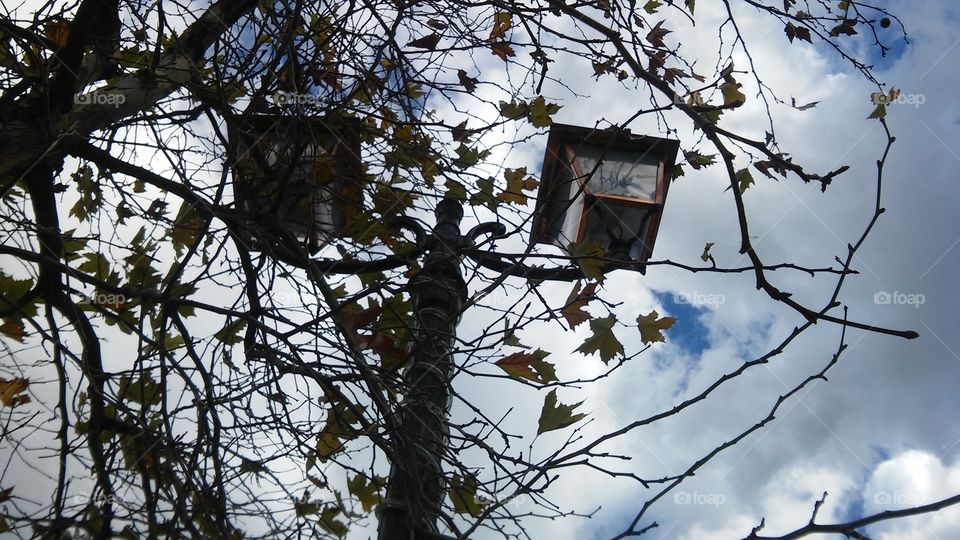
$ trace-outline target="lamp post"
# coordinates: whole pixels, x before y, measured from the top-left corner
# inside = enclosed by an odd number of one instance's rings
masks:
[[[461,269],[462,257],[468,257],[481,266],[502,273],[540,280],[574,281],[584,277],[576,264],[554,268],[532,267],[477,248],[477,238],[488,234],[493,239],[506,235],[505,226],[496,222],[482,223],[461,235],[462,205],[457,199],[445,198],[435,207],[435,227],[427,234],[415,220],[401,216],[393,224],[413,232],[416,240],[412,251],[373,261],[301,260],[318,273],[355,274],[399,268],[424,255],[421,269],[406,285],[413,303],[414,340],[408,368],[402,376],[406,387],[398,414],[399,428],[390,437],[392,463],[386,494],[377,510],[379,518],[378,540],[441,540],[451,538],[440,533],[437,523],[442,511],[445,483],[442,465],[448,437],[447,421],[452,395],[450,387],[454,372],[453,354],[456,329],[468,295]],[[614,263],[606,268],[643,268],[651,254],[669,181],[669,172],[678,147],[676,141],[555,124],[550,133],[534,220],[533,241],[554,243],[563,247],[586,239],[598,241]],[[324,200],[324,204],[347,202],[359,205],[359,201],[342,198]],[[257,201],[257,193],[246,192],[246,201]],[[302,154],[299,160],[314,159],[315,155]],[[332,176],[350,178],[335,170]],[[254,237],[254,246],[266,244]],[[337,232],[335,227],[327,228],[329,235]]]

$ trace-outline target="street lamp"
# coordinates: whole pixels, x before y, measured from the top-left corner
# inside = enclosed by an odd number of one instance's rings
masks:
[[[416,239],[412,250],[376,260],[349,260],[297,257],[295,262],[319,274],[358,274],[400,268],[423,256],[421,268],[406,285],[413,304],[413,342],[403,379],[406,386],[391,441],[391,471],[385,497],[378,508],[379,540],[444,540],[437,525],[445,490],[442,458],[448,447],[447,419],[452,397],[453,358],[456,328],[467,302],[467,288],[461,270],[462,257],[469,257],[481,266],[501,273],[538,280],[576,281],[585,277],[576,263],[554,268],[535,266],[477,247],[481,236],[494,239],[506,236],[506,228],[499,222],[480,223],[464,235],[459,231],[463,213],[461,201],[448,197],[436,204],[436,223],[429,232],[408,216],[393,217],[389,225],[410,231]],[[606,253],[622,264],[607,264],[606,270],[635,267],[649,259],[678,146],[677,141],[554,124],[551,129],[534,223],[533,240],[561,245],[587,240],[598,240]],[[284,120],[258,118],[251,129],[240,133],[239,141],[255,161],[257,176],[242,169],[248,159],[240,152],[237,203],[253,213],[270,206],[288,211],[276,214],[282,225],[300,241],[326,242],[342,231],[343,220],[327,210],[317,210],[318,203],[345,212],[362,207],[358,176],[350,176],[359,169],[359,140],[326,124],[310,121],[298,128],[294,119]],[[289,204],[283,191],[299,187],[305,190],[292,203],[309,203],[303,208]],[[287,174],[276,177],[267,176],[276,166]]]
[[[287,115],[258,113],[228,124],[228,136],[234,152],[234,195],[237,208],[250,218],[243,239],[251,249],[268,250],[293,242],[302,246],[312,254],[340,235],[351,214],[360,209],[362,201],[360,147],[360,123],[358,119],[325,117],[319,118],[304,118]]]
[[[555,244],[569,254],[568,248],[572,243],[597,242],[608,257],[622,261],[645,263],[652,253],[679,145],[675,140],[631,134],[628,130],[611,129],[600,130],[554,123],[551,127],[542,170],[540,191],[533,221],[532,242]],[[645,265],[640,264],[633,267],[645,273]]]

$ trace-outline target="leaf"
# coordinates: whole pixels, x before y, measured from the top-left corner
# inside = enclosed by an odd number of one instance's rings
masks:
[[[742,84],[731,81],[721,84],[720,88],[724,99],[724,105],[732,105],[745,103],[746,97],[740,90]]]
[[[345,441],[354,439],[356,436],[351,426],[360,420],[347,405],[341,402],[336,404],[328,411],[325,425],[318,438],[316,446],[317,457],[321,462],[325,462],[334,454],[342,449]]]
[[[71,175],[71,179],[76,183],[76,188],[80,196],[78,200],[70,210],[69,214],[76,217],[81,221],[86,221],[91,214],[99,210],[101,206],[101,191],[98,183],[93,180],[93,171],[87,163],[79,167],[76,172]]]
[[[691,15],[695,14],[694,13],[695,7],[695,0],[685,0],[685,3]]]
[[[332,533],[339,538],[345,537],[349,530],[347,525],[341,521],[336,519],[335,518],[343,512],[338,506],[331,505],[324,508],[321,513],[320,520],[320,525],[329,532]]]
[[[712,256],[710,253],[711,248],[715,245],[713,242],[706,242],[703,252],[700,259],[704,262],[711,261],[713,260]]]
[[[704,167],[715,163],[716,154],[704,155],[696,151],[683,152],[688,163],[696,170],[698,170]]]
[[[580,352],[587,355],[597,352],[605,364],[618,355],[623,356],[624,352],[623,344],[617,339],[612,329],[617,321],[616,316],[612,314],[607,317],[602,319],[594,319],[590,321],[590,325],[593,335],[587,338],[581,346],[576,349],[576,352]]]
[[[378,476],[374,476],[371,482],[365,475],[359,474],[353,478],[348,480],[347,485],[349,492],[359,500],[365,512],[369,513],[382,500],[379,491],[385,484],[385,480]]]
[[[463,69],[459,69],[457,73],[459,81],[469,93],[473,93],[477,87],[478,79],[470,77],[467,74]]]
[[[505,190],[497,196],[498,199],[508,203],[523,205],[527,204],[528,200],[527,196],[522,192],[525,190],[534,190],[538,187],[539,183],[536,179],[531,176],[527,176],[526,166],[518,169],[506,169],[504,172],[504,177],[507,183]]]
[[[499,110],[502,117],[509,119],[517,119],[526,116],[528,112],[528,107],[526,103],[519,102],[519,103],[512,101],[508,103],[500,100],[499,105]]]
[[[22,394],[27,391],[29,384],[29,380],[22,378],[15,378],[10,380],[0,377],[0,401],[4,405],[11,408],[31,402],[30,397]]]
[[[810,30],[808,28],[800,26],[799,27],[790,22],[788,22],[785,27],[784,30],[791,44],[795,38],[812,43]]]
[[[676,319],[671,317],[658,318],[659,314],[655,310],[647,315],[642,315],[638,316],[637,321],[643,343],[646,344],[666,341],[661,331],[666,330],[674,326]]]
[[[550,353],[538,349],[535,353],[514,353],[494,363],[512,377],[526,379],[537,383],[544,384],[552,380],[556,380],[554,366],[542,360]]]
[[[846,19],[836,26],[829,32],[832,37],[837,37],[842,34],[847,35],[855,35],[858,33],[855,28],[857,21],[853,19]]]
[[[499,12],[494,15],[493,25],[488,39],[491,43],[506,35],[508,30],[512,27],[511,13]]]
[[[408,43],[407,46],[410,47],[434,51],[440,40],[440,36],[435,32],[417,39]]]
[[[241,456],[240,473],[251,473],[258,474],[264,472],[268,470],[262,461],[248,459]]]
[[[584,402],[580,402],[570,405],[566,405],[558,402],[555,388],[546,396],[539,420],[539,425],[537,435],[569,426],[586,417],[586,415],[582,413],[573,414],[573,411]]]
[[[489,156],[490,152],[486,150],[480,152],[462,143],[455,151],[459,157],[452,164],[459,168],[465,169],[477,164],[481,160]]]
[[[735,178],[737,182],[740,194],[743,194],[750,186],[754,184],[754,180],[748,168],[744,168],[736,172]]]
[[[499,57],[505,62],[510,57],[514,57],[516,54],[512,47],[506,42],[497,42],[490,45],[492,53],[493,54]]]
[[[455,511],[461,514],[468,514],[474,517],[478,517],[487,503],[478,498],[476,493],[477,489],[477,479],[472,475],[468,475],[465,479],[458,475],[454,475],[451,481],[449,495]]]
[[[581,282],[577,281],[573,289],[568,296],[566,303],[561,312],[571,328],[574,328],[583,322],[588,320],[592,317],[584,309],[593,297],[597,286],[596,282],[588,283],[581,292]]]
[[[816,101],[808,103],[807,104],[798,106],[795,98],[791,97],[791,106],[796,109],[802,111],[810,109],[815,107],[820,101]]]
[[[184,201],[181,206],[170,230],[169,233],[173,246],[179,256],[182,250],[193,245],[204,226],[204,221],[196,211],[195,205]]]
[[[461,142],[466,141],[472,132],[473,131],[466,128],[467,124],[467,120],[465,120],[450,130],[453,140],[457,142]]]
[[[141,376],[140,380],[134,381],[129,376],[123,376],[120,380],[118,394],[123,400],[135,402],[148,407],[151,405],[159,405],[162,399],[162,391],[159,384],[152,379],[146,376]]]
[[[649,0],[642,8],[649,14],[654,14],[663,4],[657,0]]]
[[[345,309],[339,312],[335,317],[338,323],[346,334],[353,340],[358,340],[361,336],[357,333],[358,329],[365,327],[370,325],[378,319],[382,312],[382,308],[376,305],[365,309],[358,309],[355,304],[347,305],[355,309]]]
[[[26,335],[25,326],[23,323],[16,320],[5,319],[3,323],[0,326],[0,332],[22,343]]]
[[[867,118],[870,119],[881,119],[885,118],[886,114],[886,108],[885,104],[878,104],[874,110]]]
[[[539,96],[529,103],[529,114],[531,122],[535,127],[546,127],[552,124],[552,120],[549,115],[554,114],[560,110],[561,106],[553,103],[547,103],[542,96]]]
[[[603,268],[606,263],[601,259],[605,254],[599,241],[583,240],[585,241],[572,243],[568,245],[566,250],[570,257],[575,258],[576,262],[579,266],[585,277],[601,282],[604,278]]]
[[[669,30],[662,27],[662,26],[665,21],[659,21],[648,33],[645,39],[655,47],[664,47],[665,45],[662,38],[672,32]]]
[[[215,334],[214,337],[225,344],[230,345],[236,344],[242,342],[243,338],[240,334],[246,326],[247,320],[239,319],[229,324]]]
[[[303,500],[298,500],[294,502],[295,511],[297,515],[302,517],[319,513],[320,507],[319,503]]]

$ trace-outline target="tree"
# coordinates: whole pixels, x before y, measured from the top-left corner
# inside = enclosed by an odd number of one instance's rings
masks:
[[[35,483],[3,486],[0,528],[25,536],[158,537],[342,537],[370,522],[384,492],[389,465],[402,466],[396,419],[409,389],[403,375],[415,337],[407,282],[419,269],[409,228],[395,227],[397,215],[424,220],[444,195],[465,202],[476,222],[494,217],[509,228],[505,237],[479,242],[513,270],[558,262],[584,274],[564,299],[543,296],[542,282],[490,271],[465,258],[470,298],[462,310],[474,333],[456,340],[457,375],[484,384],[497,377],[535,389],[543,403],[541,410],[522,413],[530,429],[515,433],[452,385],[459,412],[450,419],[441,528],[456,537],[523,537],[532,519],[572,517],[578,511],[552,505],[548,491],[557,476],[584,467],[655,488],[620,539],[651,529],[650,508],[715,457],[771,423],[782,405],[827,374],[841,357],[848,328],[910,339],[917,333],[869,325],[840,311],[839,292],[855,272],[854,257],[883,211],[878,198],[863,232],[833,267],[765,262],[751,239],[744,196],[758,182],[817,183],[825,192],[847,166],[817,173],[795,162],[779,145],[773,120],[780,110],[811,108],[775,95],[753,66],[748,36],[737,27],[739,10],[752,7],[785,33],[783,47],[827,46],[870,81],[874,76],[848,43],[898,19],[881,8],[858,2],[723,1],[722,53],[713,71],[702,73],[675,38],[693,34],[701,5],[686,2],[470,3],[449,2],[325,4],[223,0],[201,6],[82,0],[0,17],[0,189],[3,195],[4,271],[0,276],[0,326],[11,361],[0,384],[8,467],[39,464]],[[599,119],[596,128],[660,127],[663,135],[683,135],[684,161],[672,175],[710,167],[726,177],[747,265],[722,267],[706,244],[701,263],[653,261],[648,266],[754,276],[757,289],[795,314],[799,325],[780,343],[673,407],[586,439],[587,411],[571,397],[604,379],[668,335],[673,321],[654,311],[624,321],[602,272],[616,265],[592,246],[575,246],[573,258],[548,248],[524,249],[537,182],[534,163],[508,165],[505,155],[551,124],[561,107],[577,107],[588,99],[566,89],[568,69],[632,90],[638,104],[631,116]],[[336,118],[361,124],[362,163],[343,236],[326,246],[297,243],[276,221],[237,202],[235,164],[239,142],[228,133],[268,109],[291,118]],[[683,412],[758,366],[765,365],[814,326],[840,339],[835,354],[777,400],[747,428],[668,477],[648,478],[610,464],[602,444]],[[563,379],[550,352],[525,345],[548,325],[590,330],[578,352],[600,357],[605,371],[589,379]],[[955,497],[926,506],[834,524],[810,523],[785,539],[832,531],[854,537],[870,522],[937,510],[958,502]],[[822,305],[807,305],[770,276],[781,272],[810,274],[829,296]],[[763,136],[733,131],[724,124],[750,102],[760,102],[770,122]],[[404,268],[380,270],[369,262],[386,256],[406,257]],[[876,173],[878,194],[892,135],[888,135]],[[516,512],[510,501],[529,497],[536,509]],[[870,116],[887,129],[883,99]],[[516,450],[534,438],[549,451]],[[747,537],[764,538],[760,523]]]

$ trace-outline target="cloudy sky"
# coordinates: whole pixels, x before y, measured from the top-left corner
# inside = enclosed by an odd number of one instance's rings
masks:
[[[844,521],[881,510],[918,505],[960,492],[960,434],[957,383],[960,378],[960,338],[955,330],[954,304],[960,297],[951,281],[960,263],[960,181],[960,105],[953,94],[960,85],[960,7],[949,1],[889,1],[907,28],[909,45],[889,35],[893,49],[885,59],[871,53],[879,78],[902,91],[902,102],[888,107],[888,124],[897,138],[884,171],[882,205],[886,210],[852,265],[860,274],[850,277],[840,297],[852,320],[921,333],[915,341],[851,330],[844,336],[847,347],[825,381],[813,382],[779,409],[776,421],[724,452],[660,500],[638,525],[659,524],[646,538],[696,540],[743,538],[765,518],[764,534],[784,533],[807,523],[815,501],[830,492],[818,515],[821,522]],[[876,89],[821,44],[788,44],[781,27],[748,9],[736,13],[762,80],[783,99],[820,103],[805,111],[774,107],[778,141],[807,170],[828,171],[847,163],[853,168],[823,192],[792,177],[778,182],[759,176],[744,197],[755,247],[767,263],[793,262],[812,267],[835,266],[871,219],[876,195],[876,163],[886,142],[880,123],[866,118],[873,109],[869,97]],[[562,403],[579,402],[591,421],[582,429],[586,440],[668,409],[699,393],[723,375],[775,348],[803,319],[756,290],[751,274],[695,274],[660,265],[642,275],[620,271],[608,276],[603,297],[621,304],[615,310],[626,321],[653,309],[679,319],[663,345],[659,343],[598,384],[558,391]],[[841,343],[841,328],[823,322],[800,337],[768,365],[756,367],[677,416],[614,439],[597,450],[633,457],[629,462],[610,462],[610,467],[651,479],[681,474],[695,460],[764,418],[779,396],[827,365]],[[695,171],[688,171],[672,185],[654,257],[696,265],[707,241],[719,267],[744,266],[732,198],[718,167]],[[606,539],[627,529],[642,505],[660,490],[581,469],[570,469],[547,493],[560,507],[593,514],[593,519],[525,520],[525,533],[535,540]],[[565,106],[554,120],[588,126],[598,121],[621,122],[645,104],[610,77],[594,82],[589,66],[551,65],[551,74],[571,85],[569,90],[547,82],[542,93]],[[508,413],[505,428],[532,436],[544,393],[509,381],[465,374],[456,381],[457,392],[494,419]],[[525,344],[550,349],[562,379],[587,378],[604,372],[601,360],[572,353],[589,334],[584,326],[567,334],[540,326],[520,336]],[[703,0],[697,4],[697,29],[677,20],[673,37],[708,72],[717,61],[716,27],[722,18],[719,3]],[[947,539],[960,537],[959,509],[871,527],[869,536],[881,539]],[[830,297],[835,280],[787,270],[770,274],[774,283],[811,307],[822,307]],[[746,83],[747,105],[723,117],[722,126],[761,140],[767,127],[765,114]],[[545,136],[493,158],[511,167],[539,168]],[[478,309],[465,315],[460,331],[466,339],[479,332],[491,315]],[[529,452],[542,457],[570,433],[566,430],[541,436]],[[698,138],[679,117],[670,117],[685,150],[693,148]],[[546,284],[541,292],[557,306],[566,298],[570,284]],[[492,78],[503,67],[493,56],[476,67]],[[529,498],[519,497],[509,504],[518,513],[536,510]],[[642,349],[638,334],[620,333],[629,351]],[[635,132],[661,133],[643,118],[631,125]],[[468,416],[462,403],[454,403],[454,421]],[[352,532],[351,538],[368,538],[375,525]],[[471,372],[497,374],[495,366],[478,366]],[[518,291],[503,290],[504,307]],[[747,65],[746,58],[734,55],[738,69]],[[502,245],[521,250],[519,238]]]

